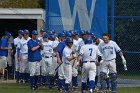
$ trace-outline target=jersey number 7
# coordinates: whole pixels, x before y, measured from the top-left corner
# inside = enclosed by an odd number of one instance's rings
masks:
[[[89,56],[92,56],[92,53],[93,49],[91,48],[89,48],[90,54]]]

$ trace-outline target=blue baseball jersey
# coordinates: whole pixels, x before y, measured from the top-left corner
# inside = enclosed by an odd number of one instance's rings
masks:
[[[0,47],[5,47],[9,48],[8,47],[9,44],[7,39],[6,38],[2,38],[0,42]],[[8,50],[3,50],[0,48],[0,56],[6,56],[7,58],[8,54]]]
[[[36,40],[30,39],[27,44],[28,46],[28,58],[29,62],[33,62],[42,60],[41,53],[41,49],[39,48],[36,50],[34,51],[30,50],[34,47],[38,46],[40,41],[41,40]]]
[[[62,59],[63,53],[63,49],[64,49],[66,45],[65,41],[61,41],[58,45],[56,50],[59,54],[61,61]]]

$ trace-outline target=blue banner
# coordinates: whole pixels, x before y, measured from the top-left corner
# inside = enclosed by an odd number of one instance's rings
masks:
[[[46,0],[46,28],[49,29],[53,29],[57,31],[55,32],[61,32],[63,30],[71,30],[75,29],[79,31],[82,30],[91,30],[89,31],[94,32],[97,37],[101,37],[102,33],[104,33],[108,32],[108,22],[107,17],[108,11],[107,5],[108,7],[107,0]]]

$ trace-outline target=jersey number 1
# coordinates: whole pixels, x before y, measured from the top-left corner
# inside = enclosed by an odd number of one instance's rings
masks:
[[[93,49],[91,48],[89,48],[90,54],[89,56],[92,56],[92,53]]]

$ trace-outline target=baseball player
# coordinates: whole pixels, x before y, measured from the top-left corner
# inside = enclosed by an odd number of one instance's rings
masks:
[[[11,36],[12,36],[10,32],[7,32],[5,36],[3,37],[2,38],[0,42],[0,70],[2,71],[3,77],[4,75],[5,69],[7,66],[7,62],[8,50],[11,50],[12,48],[13,47],[9,47],[9,45],[8,41]]]
[[[16,82],[19,83],[20,75],[19,70],[20,72],[20,63],[18,61],[17,56],[17,52],[18,46],[17,48],[18,44],[22,38],[24,33],[24,31],[22,30],[18,30],[18,37],[14,39],[14,46],[16,51],[15,54],[15,69],[16,73],[15,71],[16,77]]]
[[[65,38],[66,36],[63,32],[58,35],[60,36],[62,41],[59,43],[56,49],[57,53],[56,51],[57,61],[59,65],[58,70],[58,79],[59,77],[58,84],[58,88],[61,93],[63,91],[64,83],[65,83],[64,76],[64,71],[62,59],[63,54],[63,50],[66,44],[65,42]]]
[[[43,38],[43,36],[46,32],[45,33],[45,29],[41,28],[40,31],[40,35],[38,37],[39,40]]]
[[[69,86],[72,80],[72,63],[71,62],[74,58],[75,60],[75,56],[76,57],[74,52],[72,48],[73,43],[73,39],[69,37],[68,37],[65,42],[66,42],[66,45],[63,51],[63,55],[62,59],[64,68],[64,74],[65,78],[64,76],[65,80],[65,93],[69,93]]]
[[[18,60],[20,63],[20,70],[21,82],[26,83],[24,82],[28,82],[29,78],[29,69],[28,54],[28,48],[27,43],[31,38],[29,36],[29,30],[25,29],[24,32],[23,38],[21,39],[17,46],[17,50],[18,48],[17,53]]]
[[[97,71],[97,73],[95,79],[95,90],[99,91],[98,90],[98,84],[97,86],[98,82],[98,78],[99,80],[101,65],[100,67],[101,63],[99,64],[98,65],[98,61],[96,65]],[[110,91],[110,82],[109,75],[109,71],[108,69],[107,77],[105,81],[106,81],[107,89],[108,90]],[[95,38],[94,36],[94,40],[93,40],[95,44],[95,45],[99,46],[99,43],[100,45],[103,41],[103,40],[99,38]]]
[[[38,88],[37,84],[38,78],[40,74],[40,62],[42,59],[41,54],[41,50],[43,50],[42,40],[38,40],[38,32],[35,30],[33,30],[32,33],[32,39],[29,40],[27,44],[28,46],[28,58],[29,62],[30,74],[30,79],[31,89],[34,90]]]
[[[74,66],[77,64],[77,60],[73,60],[72,67],[72,90],[74,90],[78,84],[77,80],[78,72],[78,67]],[[77,56],[78,54],[78,50],[79,44],[82,40],[83,39],[79,38],[78,33],[76,30],[72,32],[73,44],[73,50],[76,54]]]
[[[100,78],[101,88],[101,92],[104,91],[105,86],[104,81],[106,79],[108,70],[109,68],[109,74],[111,81],[111,87],[112,93],[116,93],[117,85],[117,77],[116,64],[115,59],[116,61],[116,52],[119,53],[120,57],[121,56],[123,64],[126,65],[126,61],[121,50],[117,44],[115,44],[117,43],[109,39],[109,34],[105,34],[107,33],[103,34],[103,39],[104,43],[103,41],[99,46],[99,49],[102,55],[103,63],[102,61],[101,67]]]
[[[38,84],[39,86],[44,85],[45,82],[46,81],[48,81],[48,77],[44,78],[41,73],[40,76],[38,78]],[[40,30],[40,34],[38,35],[38,39],[41,40],[43,40],[43,36],[46,32],[44,28],[41,28]],[[41,66],[40,64],[40,68],[43,68]],[[42,61],[41,60],[41,62],[42,62]],[[46,80],[46,78],[47,78],[47,79]],[[44,81],[44,80],[45,80],[45,81]]]
[[[52,44],[53,43],[50,39],[49,41],[49,36],[46,32],[43,37],[43,43],[42,43],[44,47],[44,49],[42,51],[42,60],[41,64],[42,70],[42,76],[46,77],[48,74],[49,78],[49,88],[51,89],[53,86],[53,77],[54,79],[52,69],[53,68],[52,65],[53,49]]]
[[[96,59],[97,57],[99,62],[102,60],[100,51],[99,50],[97,46],[95,45],[93,45],[92,40],[91,38],[87,38],[86,40],[85,38],[85,45],[82,46],[80,50],[80,52],[78,58],[78,63],[79,65],[81,58],[82,60],[83,65],[82,70],[82,93],[85,93],[87,80],[89,77],[89,90],[90,88],[89,92],[90,91],[89,93],[93,93],[95,82],[96,70],[96,66],[95,61],[96,63]]]
[[[51,68],[53,76],[52,83],[52,85],[57,85],[55,83],[57,83],[58,77],[58,70],[55,70],[58,66],[56,54],[56,49],[59,43],[58,39],[55,39],[57,38],[53,35],[51,35],[50,38],[52,42],[53,53],[52,56],[52,70]],[[55,81],[56,81],[57,82],[55,82]]]

